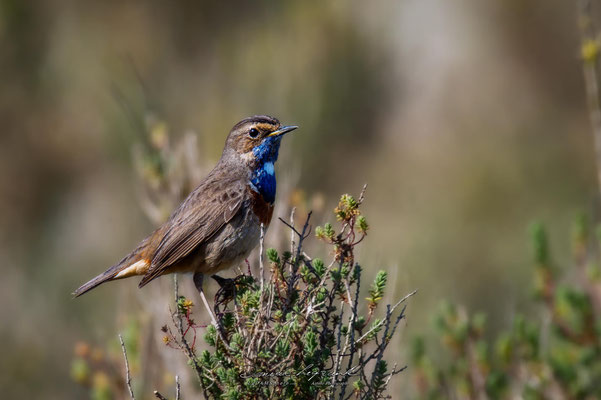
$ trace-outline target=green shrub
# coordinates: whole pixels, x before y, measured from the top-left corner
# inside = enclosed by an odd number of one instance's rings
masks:
[[[541,308],[541,316],[548,316],[548,323],[544,317],[528,318],[518,314],[512,328],[500,334],[494,343],[484,339],[485,316],[481,313],[470,317],[463,308],[447,303],[443,304],[437,313],[436,324],[444,348],[448,350],[449,366],[437,365],[429,355],[422,338],[417,338],[413,345],[414,380],[417,398],[428,399],[464,398],[469,399],[589,399],[601,397],[601,283],[599,272],[599,240],[591,237],[588,218],[577,216],[572,233],[573,270],[555,268],[551,260],[547,235],[543,225],[539,223],[532,226],[534,296]],[[572,276],[569,284],[561,276],[568,273]]]
[[[335,212],[340,225],[337,231],[331,223],[315,229],[316,236],[332,248],[333,259],[327,266],[322,259],[308,257],[303,246],[309,236],[309,216],[302,229],[289,225],[295,236],[294,251],[279,252],[274,249],[266,249],[269,278],[263,281],[263,276],[240,275],[231,280],[219,279],[221,287],[215,297],[215,313],[220,321],[218,329],[210,325],[203,336],[210,349],[197,356],[191,341],[196,329],[190,318],[190,308],[178,306],[181,329],[176,325],[166,329],[165,343],[184,351],[196,372],[205,397],[218,399],[281,398],[299,399],[332,398],[384,399],[389,379],[404,369],[394,365],[391,369],[384,359],[387,347],[404,315],[405,306],[393,315],[408,296],[393,305],[387,305],[385,314],[381,319],[372,318],[386,291],[387,275],[385,271],[378,272],[363,305],[359,293],[363,269],[355,262],[355,248],[366,234],[368,225],[359,209],[364,195],[358,201],[349,195],[343,195]],[[360,314],[364,308],[368,315]]]

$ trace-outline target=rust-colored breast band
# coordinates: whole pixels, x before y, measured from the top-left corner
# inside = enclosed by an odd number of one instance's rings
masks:
[[[249,190],[251,194],[251,201],[252,209],[254,213],[262,224],[266,226],[270,223],[273,213],[274,205],[264,200],[261,194],[255,191],[249,186],[248,186],[247,190]]]

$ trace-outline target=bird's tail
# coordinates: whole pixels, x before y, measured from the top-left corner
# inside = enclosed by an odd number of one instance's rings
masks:
[[[74,297],[78,297],[97,287],[103,283],[136,275],[144,275],[148,269],[150,261],[142,256],[147,240],[146,240],[141,243],[139,247],[126,257],[103,273],[97,276],[86,283],[73,292]]]

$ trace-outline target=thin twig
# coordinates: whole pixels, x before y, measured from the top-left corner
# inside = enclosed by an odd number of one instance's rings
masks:
[[[176,386],[176,400],[180,400],[181,396],[180,387],[179,376],[177,375],[175,376]]]
[[[180,314],[178,306],[179,294],[179,289],[178,284],[177,273],[174,274],[174,294],[176,313],[177,326],[181,342],[183,346],[185,354],[192,363],[198,380],[202,387],[202,370],[196,358],[195,354],[193,350],[190,346],[185,336],[185,332],[183,326],[183,322],[181,312]]]
[[[600,50],[600,46],[596,30],[593,24],[592,5],[590,0],[580,0],[579,5],[579,25],[581,37],[582,62],[586,91],[587,100],[592,128],[596,159],[599,188],[601,191],[601,97],[598,71]]]
[[[365,183],[360,194],[359,199],[359,204],[362,204],[363,200],[364,201],[366,189],[367,189],[368,185],[369,184]]]
[[[295,215],[296,207],[293,207],[290,214],[290,225],[288,225],[292,227],[293,232],[291,232],[291,235],[290,239],[291,243],[291,247],[290,252],[293,253],[294,253],[295,242],[294,241],[294,232],[296,232],[296,230],[294,228],[294,219]]]
[[[125,345],[122,337],[121,334],[118,334],[125,362],[126,374],[126,384],[129,391],[130,396],[132,400],[135,400],[135,398],[133,390],[131,384],[131,379],[129,365]]]
[[[395,362],[391,373],[388,376],[388,377],[385,382],[384,386],[387,387],[389,382],[393,375],[395,375],[397,371],[396,369],[397,367],[397,363]]]
[[[260,250],[259,256],[260,278],[260,286],[261,296],[263,295],[264,287],[264,278],[265,280],[264,273],[264,243],[265,229],[264,224],[261,224],[260,231],[260,245],[259,252]]]
[[[401,299],[391,307],[390,312],[391,315],[398,306],[409,298],[417,293],[417,289],[413,291]],[[386,319],[380,321],[380,322],[376,324],[358,339],[355,343],[356,344],[360,343],[364,338],[368,336],[371,332],[379,327],[385,322],[386,322]],[[388,317],[388,312],[387,315]]]
[[[353,302],[351,308],[351,315],[349,321],[349,325],[350,333],[347,337],[347,340],[343,349],[343,353],[345,353],[347,349],[349,339],[351,343],[351,352],[347,364],[347,370],[350,370],[354,358],[355,350],[356,343],[354,342],[355,334],[355,330],[354,326],[356,322],[358,311],[358,302],[360,286],[360,273],[358,276],[356,283],[356,290],[354,298],[351,297],[349,284],[348,283],[349,278],[348,275],[344,283],[349,303]],[[342,400],[346,389],[348,380],[348,376],[345,374],[342,381],[340,397],[338,397]],[[359,268],[357,265],[355,268]]]
[[[302,235],[300,234],[301,233],[297,231],[295,227],[288,222],[283,219],[284,218],[278,217],[279,220],[289,228],[298,236]]]
[[[153,393],[154,393],[155,397],[161,400],[167,400],[167,398],[166,398],[159,392],[155,390]]]
[[[334,372],[332,376],[331,384],[334,391],[336,390],[334,385],[340,369],[342,362],[342,322],[344,315],[345,302],[341,302],[340,306],[340,310],[337,327],[338,332],[336,342],[337,350],[334,365]],[[332,305],[334,298],[335,294],[336,284],[334,284],[330,293],[329,299],[330,305],[329,309],[332,309]],[[332,265],[330,263],[330,268]]]

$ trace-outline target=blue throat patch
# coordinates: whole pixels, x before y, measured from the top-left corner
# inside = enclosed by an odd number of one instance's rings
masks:
[[[258,166],[252,172],[250,183],[257,192],[261,194],[264,200],[272,205],[275,201],[276,189],[276,179],[275,175],[274,164],[277,160],[281,139],[280,135],[275,137],[269,137],[265,139],[257,146],[252,150]]]

